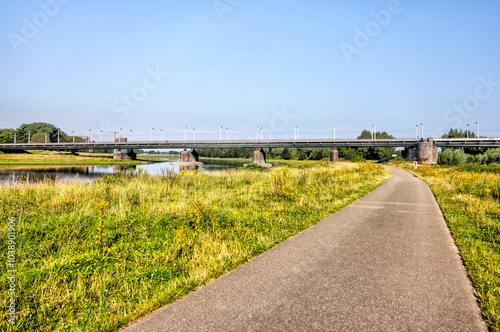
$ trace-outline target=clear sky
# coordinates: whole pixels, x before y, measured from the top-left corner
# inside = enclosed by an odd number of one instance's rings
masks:
[[[157,139],[162,128],[166,139],[184,139],[184,128],[196,129],[196,138],[219,138],[219,127],[229,128],[230,138],[255,138],[257,125],[264,127],[264,138],[293,138],[295,125],[299,126],[300,137],[332,137],[335,125],[337,138],[355,136],[375,123],[378,131],[386,131],[398,137],[414,137],[416,124],[424,123],[424,136],[440,136],[451,127],[465,129],[468,122],[474,131],[478,120],[481,135],[500,136],[500,2],[496,0],[465,1],[391,0],[376,1],[302,0],[170,0],[120,1],[74,0],[0,1],[0,128],[12,128],[35,121],[52,123],[67,132],[86,135],[91,128],[93,139],[100,140],[100,131],[117,131],[122,128],[123,137],[132,130],[135,139],[149,139],[153,127]]]

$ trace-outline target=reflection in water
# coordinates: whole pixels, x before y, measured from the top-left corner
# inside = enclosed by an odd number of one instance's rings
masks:
[[[0,184],[33,183],[45,181],[49,180],[54,181],[70,182],[77,181],[92,181],[106,174],[115,174],[119,172],[143,172],[151,175],[160,176],[166,176],[177,173],[184,170],[189,170],[202,169],[209,172],[238,167],[243,164],[232,162],[222,164],[218,160],[216,164],[208,160],[203,160],[204,164],[201,166],[192,165],[186,166],[175,166],[170,164],[170,162],[175,162],[180,160],[177,158],[158,163],[134,166],[130,165],[94,166],[10,166],[0,167]]]

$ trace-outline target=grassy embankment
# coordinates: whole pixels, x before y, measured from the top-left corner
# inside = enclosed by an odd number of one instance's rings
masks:
[[[487,321],[492,331],[500,331],[500,166],[483,166],[475,165],[448,167],[433,165],[419,166],[416,171],[409,163],[401,163],[396,166],[410,171],[427,182],[433,191],[442,210],[447,223],[459,249],[481,305],[483,315]]]
[[[263,171],[235,170],[212,173],[189,171],[167,177],[155,177],[142,174],[127,174],[106,177],[91,183],[44,183],[0,187],[0,238],[7,239],[7,217],[16,216],[17,272],[17,330],[30,331],[40,330],[113,331],[205,284],[308,227],[366,194],[390,177],[390,172],[378,165],[343,163],[331,164],[322,162],[306,169],[286,167]],[[0,304],[5,308],[8,300],[6,275],[0,277]],[[0,260],[6,262],[7,240],[0,241]],[[13,330],[3,315],[1,323],[3,330]]]
[[[147,162],[155,161],[155,159],[143,156],[140,156],[136,161],[124,160],[114,160],[112,154],[84,153],[79,153],[79,155],[73,155],[69,153],[65,153],[57,155],[50,153],[36,153],[32,154],[28,153],[18,153],[12,154],[6,153],[4,154],[0,154],[0,165],[8,166],[9,165],[121,165],[128,164],[132,165],[143,164]]]

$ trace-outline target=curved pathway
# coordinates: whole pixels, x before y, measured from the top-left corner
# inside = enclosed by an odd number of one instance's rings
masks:
[[[139,331],[487,331],[460,257],[435,198],[426,184],[407,172],[391,168],[393,177],[370,194],[217,280],[212,282],[170,305],[158,310],[126,328],[126,332]]]

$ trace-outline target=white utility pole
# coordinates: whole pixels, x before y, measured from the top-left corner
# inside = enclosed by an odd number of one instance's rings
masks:
[[[423,123],[421,123],[421,137],[422,141],[424,138],[424,134]]]
[[[479,124],[480,123],[476,122],[476,137],[479,138],[480,137],[479,134]]]
[[[193,128],[193,142],[195,142],[195,128]]]
[[[469,124],[467,124],[466,135],[467,140],[469,137]]]
[[[259,128],[261,129],[261,140],[263,140],[263,127]]]

